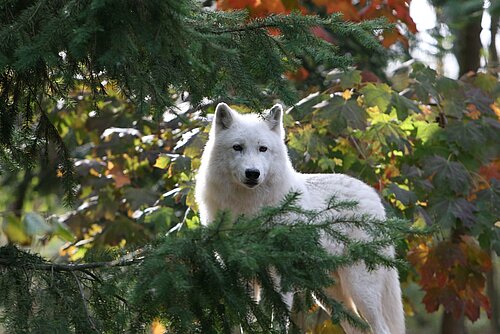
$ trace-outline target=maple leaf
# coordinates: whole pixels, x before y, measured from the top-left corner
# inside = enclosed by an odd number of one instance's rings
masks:
[[[107,166],[107,170],[105,171],[105,175],[108,176],[112,177],[114,179],[116,188],[118,189],[126,185],[130,185],[131,184],[131,180],[129,176],[125,173],[122,167],[116,164],[111,163],[113,162],[108,162]]]
[[[433,156],[425,161],[424,168],[425,174],[432,177],[432,181],[436,188],[450,189],[457,194],[466,194],[468,193],[471,181],[469,173],[462,163],[448,160],[440,156]]]
[[[491,316],[491,309],[488,298],[484,295],[485,281],[486,283],[485,273],[491,269],[491,260],[488,253],[481,249],[473,237],[465,235],[455,241],[442,241],[433,247],[429,247],[428,242],[414,245],[408,254],[408,259],[415,267],[421,278],[419,283],[425,292],[422,302],[428,312],[438,311],[440,304],[444,307],[445,311],[453,314],[457,318],[464,314],[473,322],[479,318],[481,308],[485,310],[489,317]]]
[[[417,199],[417,197],[414,192],[402,188],[398,185],[396,183],[393,183],[389,184],[388,189],[395,195],[398,200],[406,206],[416,203]]]
[[[366,113],[364,109],[360,107],[354,99],[346,100],[339,96],[334,96],[327,105],[321,108],[320,114],[326,119],[330,119],[330,127],[336,133],[342,131],[348,126],[357,129],[362,129],[366,128]]]
[[[364,95],[365,102],[369,106],[377,106],[383,112],[385,112],[390,103],[392,90],[388,85],[384,84],[375,85],[369,82],[361,91]]]
[[[486,138],[484,134],[484,130],[480,123],[476,121],[466,122],[468,123],[459,122],[455,123],[447,127],[445,130],[446,137],[448,142],[454,143],[461,148],[467,152],[474,153],[477,149],[482,149],[482,145],[486,142]]]
[[[442,226],[448,228],[455,226],[456,219],[458,219],[467,227],[472,227],[476,220],[474,212],[478,211],[476,207],[473,203],[469,202],[464,198],[440,198],[430,206],[430,210],[433,215],[436,222]]]

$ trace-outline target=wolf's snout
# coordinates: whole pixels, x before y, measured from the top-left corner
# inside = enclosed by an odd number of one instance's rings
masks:
[[[245,175],[248,180],[254,181],[258,180],[258,179],[260,175],[260,171],[257,169],[246,169],[245,171]]]

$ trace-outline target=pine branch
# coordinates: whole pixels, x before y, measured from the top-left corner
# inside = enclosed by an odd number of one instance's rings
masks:
[[[374,30],[385,28],[384,23],[376,21],[353,24],[343,22],[339,14],[324,18],[296,13],[249,20],[247,12],[232,12],[206,11],[193,1],[157,0],[145,2],[86,2],[71,0],[33,0],[0,7],[0,141],[3,145],[0,154],[11,165],[23,165],[22,160],[35,162],[33,151],[15,150],[23,145],[11,139],[18,131],[24,138],[37,137],[35,142],[55,142],[60,159],[67,204],[74,198],[74,175],[68,150],[44,111],[82,85],[89,87],[95,99],[107,94],[101,84],[102,80],[115,83],[119,90],[138,106],[139,116],[149,114],[158,119],[165,110],[174,104],[170,93],[187,91],[194,106],[205,98],[237,101],[259,109],[266,100],[279,98],[289,105],[296,101],[296,91],[283,74],[298,69],[304,61],[311,59],[328,67],[346,67],[352,60],[335,46],[313,35],[310,28],[317,26],[324,26],[347,38],[356,39],[377,54],[384,51],[374,36]],[[270,34],[269,29],[280,31],[279,37]],[[3,151],[18,152],[11,156]],[[38,128],[31,123],[38,121]]]
[[[88,263],[68,264],[51,263],[35,255],[21,251],[12,246],[0,248],[0,307],[12,309],[15,304],[19,309],[7,316],[6,327],[34,329],[44,320],[49,332],[66,332],[76,326],[85,331],[110,332],[137,331],[156,319],[164,320],[173,333],[199,332],[208,333],[220,333],[239,325],[249,332],[272,332],[287,328],[291,314],[281,295],[287,292],[299,292],[306,297],[298,307],[305,313],[312,305],[312,294],[316,295],[328,308],[334,310],[332,320],[337,322],[343,319],[362,329],[364,323],[346,310],[340,303],[327,297],[323,290],[335,283],[330,274],[340,268],[362,261],[370,268],[399,265],[396,261],[384,255],[384,249],[403,237],[401,228],[394,227],[394,222],[381,222],[362,216],[327,215],[325,211],[316,212],[301,209],[297,204],[298,194],[289,194],[278,207],[266,209],[255,217],[240,218],[234,223],[229,215],[222,213],[212,225],[195,229],[178,229],[157,240],[147,247],[110,261],[97,261]],[[326,236],[345,247],[343,254],[333,255],[324,249],[322,240]],[[345,231],[358,228],[371,233],[374,237],[369,241],[351,239]],[[356,212],[355,203],[332,200],[328,208],[338,213],[341,207]],[[248,282],[256,282],[261,288],[262,299],[258,305],[249,293]],[[64,305],[78,305],[74,310],[66,310]],[[20,318],[26,324],[21,328]],[[294,224],[288,223],[293,216]],[[380,233],[376,227],[381,225]]]
[[[92,317],[90,313],[87,305],[87,301],[85,297],[85,293],[82,284],[77,276],[73,270],[72,274],[75,279],[76,283],[77,283],[81,298],[82,298],[82,302],[89,324],[90,322],[91,327],[95,332],[99,332],[93,318]]]
[[[29,267],[36,270],[51,271],[51,272],[55,271],[70,272],[80,271],[90,275],[89,269],[101,269],[117,267],[131,266],[140,263],[144,260],[144,256],[140,255],[145,252],[145,248],[141,248],[115,260],[111,261],[84,263],[77,264],[77,263],[66,264],[56,263],[50,263],[45,261],[29,263]],[[16,248],[13,248],[6,253],[7,257],[0,257],[0,266],[4,266],[7,267],[24,265],[23,259],[24,259]],[[11,253],[13,250],[14,254]]]

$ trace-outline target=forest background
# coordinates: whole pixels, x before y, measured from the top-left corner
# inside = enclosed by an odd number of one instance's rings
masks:
[[[118,253],[143,247],[172,229],[196,229],[199,224],[193,193],[194,179],[209,126],[207,117],[222,100],[242,111],[261,110],[279,101],[286,105],[286,139],[294,166],[301,172],[344,173],[360,178],[377,189],[391,215],[408,220],[414,228],[432,228],[432,235],[410,236],[398,244],[398,256],[410,264],[400,270],[409,333],[500,333],[499,314],[500,191],[499,174],[500,92],[498,51],[500,3],[480,0],[432,0],[437,25],[427,32],[433,43],[426,56],[433,69],[411,57],[422,52],[419,32],[410,12],[411,1],[283,0],[222,0],[199,2],[206,13],[193,18],[191,7],[153,2],[132,6],[129,2],[83,1],[2,1],[0,29],[0,164],[0,245],[16,245],[58,263],[87,263],[97,251]],[[299,21],[313,14],[327,21],[335,13],[342,13],[329,25],[311,23],[298,33]],[[342,331],[327,320],[311,330],[322,334]],[[450,56],[456,60],[458,78],[444,77]],[[302,50],[296,45],[302,40],[319,44]],[[149,331],[162,332],[164,324],[153,322]],[[379,19],[360,27],[343,23]],[[203,40],[208,32],[218,36],[210,42]],[[234,9],[244,9],[246,14],[231,16]],[[2,320],[12,305],[3,304]],[[331,50],[331,54],[315,54],[316,50]],[[279,48],[278,57],[266,49]],[[0,271],[8,268],[0,258]],[[309,33],[321,42],[311,42]],[[195,20],[207,20],[204,27]],[[184,44],[187,51],[176,48]]]

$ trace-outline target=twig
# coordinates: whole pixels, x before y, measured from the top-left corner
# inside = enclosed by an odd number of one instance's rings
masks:
[[[92,328],[95,332],[98,332],[97,327],[88,309],[87,304],[87,303],[82,285],[75,272],[73,270],[72,273],[77,283],[82,299],[84,309],[89,322]]]

